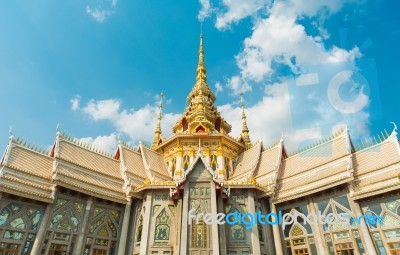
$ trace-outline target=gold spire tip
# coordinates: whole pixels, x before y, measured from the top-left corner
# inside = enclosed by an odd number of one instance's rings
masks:
[[[240,100],[241,106],[243,109],[244,105],[243,94],[243,91],[241,91],[240,94]]]

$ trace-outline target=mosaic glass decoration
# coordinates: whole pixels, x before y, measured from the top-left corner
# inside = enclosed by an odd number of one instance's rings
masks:
[[[164,208],[158,216],[157,215],[156,221],[155,240],[169,240],[170,228],[168,224],[169,217],[168,216],[165,209]]]
[[[243,225],[235,224],[234,225],[230,225],[231,239],[236,241],[240,241],[245,240],[245,230]]]

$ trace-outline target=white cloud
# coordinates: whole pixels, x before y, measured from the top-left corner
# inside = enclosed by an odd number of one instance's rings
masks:
[[[81,141],[87,144],[93,145],[94,147],[103,149],[104,151],[108,152],[112,152],[115,150],[118,143],[117,139],[117,135],[114,133],[111,134],[107,136],[100,136],[94,137],[96,138],[90,137],[80,138],[79,141]]]
[[[319,77],[328,77],[329,73],[322,67],[329,63],[342,63],[348,69],[356,70],[354,59],[361,57],[361,53],[357,45],[348,50],[335,46],[326,47],[326,40],[331,36],[324,26],[324,22],[333,14],[341,10],[344,5],[352,0],[325,1],[321,0],[300,1],[296,0],[276,1],[245,1],[223,0],[221,6],[212,10],[216,15],[215,27],[221,31],[247,17],[252,17],[253,24],[250,35],[243,40],[243,49],[236,55],[235,59],[240,71],[228,78],[226,86],[236,94],[241,91],[251,91],[253,84],[264,85],[269,80],[291,81],[298,76],[303,74],[310,66],[321,66],[318,71]],[[369,132],[369,114],[365,108],[359,109],[353,114],[346,115],[333,105],[338,103],[344,106],[343,101],[338,101],[335,93],[331,98],[317,96],[322,91],[308,92],[305,96],[314,103],[309,109],[298,100],[289,102],[288,87],[284,82],[267,86],[265,94],[260,101],[246,110],[248,122],[253,139],[262,138],[266,141],[275,141],[284,132],[286,145],[293,149],[302,141],[306,139],[326,134],[327,130],[348,124],[354,137],[367,136]],[[225,105],[220,108],[223,115],[233,125],[233,135],[239,135],[241,125],[240,106]],[[364,106],[368,104],[368,98],[361,90],[358,94],[360,105]],[[306,28],[303,21],[305,16],[310,18],[311,26],[315,27],[312,35]],[[279,73],[277,66],[288,67],[291,72],[286,77]],[[307,129],[300,129],[296,122],[308,123]],[[300,118],[292,115],[291,109],[296,109],[301,113]]]
[[[225,12],[221,11],[217,14],[217,18],[215,26],[219,29],[222,30],[229,28],[231,23],[235,23],[246,17],[254,15],[261,10],[266,8],[269,1],[265,0],[248,0],[244,1],[230,0],[223,0],[224,9],[228,10]]]
[[[70,100],[71,105],[71,109],[74,111],[79,109],[80,99],[81,97],[78,95],[77,95]]]
[[[294,74],[299,74],[303,66],[315,65],[333,62],[352,61],[362,55],[356,45],[352,50],[347,50],[334,46],[327,48],[324,41],[329,37],[329,33],[323,26],[324,21],[339,10],[348,2],[352,2],[354,0],[345,0],[331,1],[319,0],[301,1],[295,0],[277,1],[255,0],[243,1],[223,0],[221,5],[212,12],[216,14],[215,26],[219,29],[227,29],[232,23],[236,23],[249,16],[253,17],[253,25],[251,35],[243,40],[243,49],[236,57],[237,64],[240,69],[240,81],[251,81],[262,82],[265,78],[280,74],[274,73],[274,64],[281,64],[289,67]],[[317,30],[319,34],[315,35],[310,35],[299,21],[304,17],[309,17],[313,19],[311,23]],[[235,90],[237,79],[235,74],[229,81],[228,86]]]
[[[251,86],[238,75],[236,75],[228,79],[227,85],[237,96],[240,92],[244,92],[251,91]]]
[[[88,104],[82,110],[95,120],[107,120],[107,119],[111,120],[115,119],[119,115],[119,111],[121,103],[119,100],[115,99],[108,99],[106,100],[100,100],[96,101],[94,100],[90,100]]]
[[[223,87],[221,83],[220,82],[216,82],[215,87],[216,90],[215,91],[217,95],[218,93],[223,91]]]
[[[113,14],[113,12],[108,10],[105,10],[99,7],[95,7],[93,8],[89,6],[86,6],[86,13],[92,16],[96,21],[101,23],[105,21],[106,18]]]
[[[115,13],[115,10],[118,3],[118,0],[106,0],[108,1],[102,0],[97,1],[98,4],[94,7],[89,5],[86,6],[86,13],[96,20],[97,22],[101,23],[103,22],[109,17]]]
[[[92,99],[80,110],[92,119],[96,121],[109,121],[117,131],[129,136],[132,142],[136,143],[139,139],[149,143],[152,142],[157,119],[157,115],[159,110],[157,105],[152,106],[148,105],[138,109],[121,109],[122,102],[118,99],[96,100]],[[168,137],[172,135],[172,127],[180,116],[180,114],[168,113],[163,113],[162,124],[163,136]]]
[[[299,73],[302,67],[332,62],[339,62],[352,61],[361,55],[358,48],[356,47],[349,51],[344,50],[334,46],[330,49],[326,49],[319,37],[313,37],[307,34],[303,25],[298,24],[295,18],[291,18],[284,16],[272,15],[268,18],[257,22],[254,27],[252,35],[244,40],[244,49],[237,57],[237,61],[238,65],[241,70],[241,74],[244,78],[257,81],[261,81],[265,78],[274,74],[272,66],[274,62],[289,66],[294,73]]]
[[[205,21],[203,20],[211,15],[212,11],[210,0],[199,0],[199,2],[201,6],[201,8],[198,15],[198,20],[201,21]]]
[[[300,121],[308,124],[308,128],[297,128],[295,122],[299,120],[294,116],[293,109],[301,112],[307,110],[308,105],[301,105],[291,106],[290,98],[287,83],[276,83],[266,87],[265,92],[261,100],[254,105],[245,109],[250,135],[253,142],[259,139],[263,140],[266,146],[278,140],[283,134],[285,145],[290,152],[303,146],[302,142],[312,139],[320,139],[326,135],[330,131],[335,132],[338,126],[342,127],[348,124],[353,138],[357,138],[368,136],[369,132],[368,126],[369,122],[369,114],[361,111],[355,114],[345,116],[340,112],[336,110],[327,102],[322,100],[315,106],[316,114],[306,116]],[[239,105],[234,106],[229,104],[218,107],[224,117],[232,126],[232,135],[237,138],[241,131],[241,109]]]

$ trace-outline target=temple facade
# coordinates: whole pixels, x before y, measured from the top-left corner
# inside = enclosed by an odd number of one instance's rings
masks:
[[[187,108],[172,128],[173,136],[164,138],[161,131],[162,101],[152,144],[148,146],[142,143],[133,148],[121,140],[111,155],[58,131],[56,132],[54,144],[49,152],[40,151],[12,134],[0,162],[0,255],[16,254],[131,255],[237,255],[241,254],[266,255],[301,255],[400,254],[400,150],[396,128],[390,133],[384,133],[361,148],[354,148],[348,129],[342,129],[331,136],[294,153],[287,153],[283,139],[268,145],[250,140],[243,100],[241,105],[242,131],[239,137],[230,136],[231,126],[221,115],[214,104],[216,97],[207,84],[203,45],[201,36],[196,81],[187,98]],[[300,220],[287,225],[257,224],[248,229],[246,224],[208,224],[204,217],[190,218],[190,211],[198,215],[207,213],[268,214],[302,213],[306,215],[312,213],[324,215],[344,213],[350,217],[367,216],[381,218],[379,222],[312,224]]]

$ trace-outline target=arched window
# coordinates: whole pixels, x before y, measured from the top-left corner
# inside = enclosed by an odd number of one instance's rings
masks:
[[[217,160],[217,156],[216,155],[212,155],[211,158],[210,167],[211,165],[211,167],[214,171],[217,170],[218,166]]]
[[[183,168],[185,172],[189,167],[190,163],[190,157],[187,155],[186,154],[183,158]]]
[[[186,118],[183,118],[182,121],[182,130],[183,132],[187,130],[188,128],[188,123]]]
[[[215,129],[218,131],[222,130],[221,129],[221,118],[218,117],[215,121]]]
[[[171,162],[172,166],[171,167],[171,173],[173,177],[176,169],[176,158],[173,158]]]
[[[138,244],[139,246],[141,241],[142,236],[143,224],[143,218],[141,214],[138,221],[138,226],[136,236],[136,241]]]
[[[225,157],[224,159],[225,163],[225,167],[227,175],[228,175],[227,177],[229,178],[231,174],[232,169],[231,168],[230,161],[229,163],[229,158]]]

